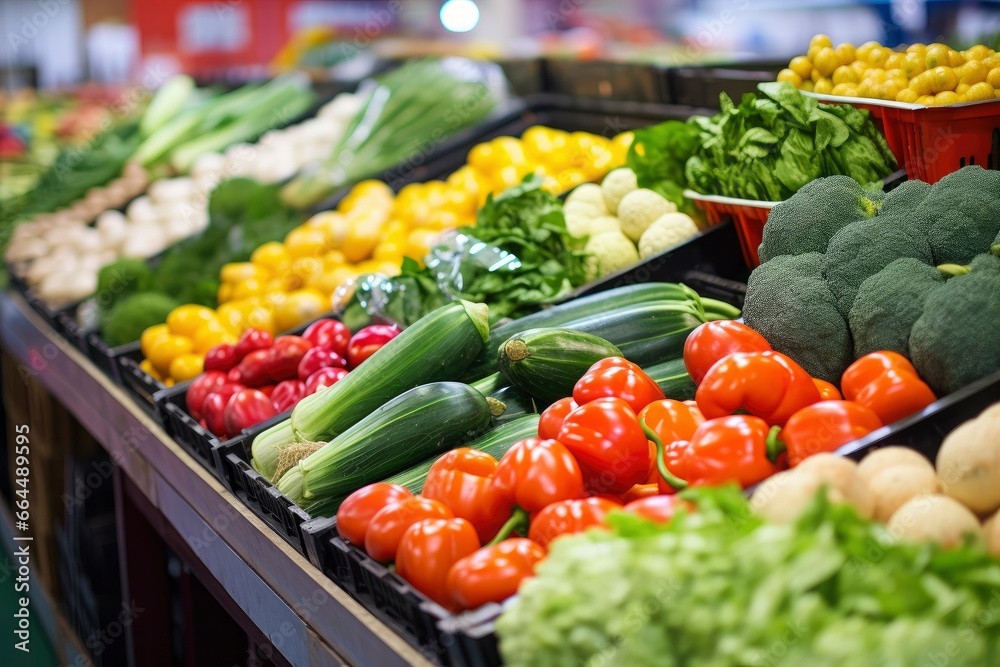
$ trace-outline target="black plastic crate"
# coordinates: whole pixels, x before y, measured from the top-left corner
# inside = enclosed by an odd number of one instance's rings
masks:
[[[155,419],[161,426],[165,424],[166,418],[161,406],[164,393],[171,389],[164,384],[156,380],[140,367],[140,363],[143,356],[140,350],[118,356],[117,360],[120,367],[120,376],[125,390],[141,408]],[[188,383],[182,384],[185,388]]]
[[[578,99],[605,99],[629,102],[646,102],[663,103],[671,101],[669,88],[664,85],[665,79],[660,68],[653,65],[601,60],[581,60],[566,58],[549,58],[544,61],[544,87],[547,92],[566,95]]]
[[[744,93],[755,92],[758,83],[776,80],[777,73],[786,65],[770,62],[763,62],[715,67],[686,67],[664,70],[664,78],[668,90],[667,99],[676,104],[704,107],[718,110],[720,93],[726,92],[737,104]]]
[[[513,59],[500,59],[495,61],[502,69],[510,87],[511,92],[515,95],[521,97],[538,94],[545,91],[544,61],[539,58],[517,58]]]
[[[87,335],[87,342],[88,356],[96,366],[118,384],[122,385],[121,366],[118,360],[120,356],[141,354],[139,341],[135,341],[114,347],[110,346],[96,332],[92,332]]]
[[[59,329],[66,338],[78,349],[86,355],[89,354],[89,350],[87,338],[87,331],[79,324],[74,310],[68,310],[60,313],[57,317],[57,321],[59,325]]]

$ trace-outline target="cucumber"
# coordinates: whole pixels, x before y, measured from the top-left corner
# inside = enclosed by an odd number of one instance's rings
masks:
[[[432,382],[457,380],[480,351],[488,335],[488,312],[485,304],[456,301],[432,311],[394,338],[339,382],[300,401],[291,412],[290,425],[283,422],[260,434],[253,442],[252,451],[255,469],[270,479],[276,470],[279,447],[290,442],[290,434],[297,441],[327,442],[342,433],[391,399],[415,387]]]
[[[604,358],[622,356],[622,351],[606,340],[595,335],[563,328],[531,329],[511,337],[499,347],[498,361],[500,372],[509,380],[511,385],[546,403],[571,395],[575,385],[593,364]]]
[[[404,470],[416,463],[475,438],[489,427],[492,421],[489,403],[482,394],[470,386],[455,382],[436,382],[414,388],[392,399],[292,467],[279,478],[277,488],[301,507],[344,496],[363,486]]]
[[[643,369],[653,380],[657,382],[667,398],[683,401],[694,399],[696,390],[696,386],[687,372],[682,357],[647,367]]]
[[[658,302],[691,303],[696,311],[702,312],[699,294],[681,283],[645,283],[613,289],[567,302],[495,327],[491,331],[483,349],[460,379],[467,382],[478,380],[497,371],[496,353],[502,343],[512,336],[531,329],[547,327],[561,327],[607,313],[612,310]]]
[[[539,419],[539,415],[523,415],[516,419],[498,426],[472,441],[462,446],[484,451],[499,460],[516,442],[527,438],[536,437]],[[383,481],[404,486],[416,494],[421,492],[429,470],[438,457],[433,457],[415,466],[393,476]]]

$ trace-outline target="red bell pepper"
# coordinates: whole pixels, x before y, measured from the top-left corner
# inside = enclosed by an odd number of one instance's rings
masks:
[[[890,424],[921,410],[935,401],[936,397],[932,390],[919,376],[913,365],[906,357],[891,351],[881,351],[868,354],[858,359],[848,367],[842,376],[841,385],[846,399],[862,404],[872,410],[884,424]]]
[[[313,347],[307,351],[302,357],[297,367],[297,373],[298,379],[304,382],[317,371],[323,368],[347,368],[347,361],[345,359],[328,347]]]
[[[269,397],[263,392],[256,389],[246,388],[233,395],[229,400],[224,410],[223,415],[226,432],[228,436],[235,436],[245,429],[269,419],[277,414]]]
[[[654,481],[635,485],[628,491],[620,496],[621,502],[626,505],[635,501],[652,496],[657,496],[662,495],[654,478]],[[659,474],[655,466],[655,446],[654,448],[653,469],[658,477]]]
[[[275,388],[270,397],[276,411],[280,413],[291,409],[306,395],[305,390],[305,382],[293,379],[280,382]]]
[[[539,438],[546,439],[556,439],[563,422],[568,414],[579,407],[575,400],[571,397],[566,397],[556,401],[543,411],[539,419],[538,432]]]
[[[250,353],[255,351],[268,349],[273,345],[274,340],[270,333],[263,330],[251,328],[245,331],[240,337],[234,349],[235,355],[235,359],[238,363]]]
[[[689,334],[685,342],[683,354],[685,366],[695,384],[699,385],[712,366],[720,360],[733,353],[744,352],[768,351],[772,349],[767,340],[757,332],[744,324],[731,320],[721,320],[702,324]]]
[[[350,494],[339,507],[336,516],[336,527],[339,535],[356,546],[364,547],[367,530],[372,518],[385,507],[413,497],[412,493],[403,486],[382,482],[367,485]]]
[[[580,466],[567,448],[558,441],[529,438],[514,444],[499,461],[491,483],[501,499],[530,513],[534,513],[557,501],[581,498],[585,493]]]
[[[763,480],[779,471],[776,461],[779,451],[775,439],[777,428],[770,427],[763,419],[749,415],[735,415],[706,421],[697,428],[689,441],[679,440],[669,444],[667,453],[660,436],[647,426],[646,433],[658,447],[658,466],[661,474],[660,489],[665,493],[690,486],[715,486],[734,482],[745,488]]]
[[[646,480],[649,469],[649,444],[635,413],[626,401],[614,397],[596,399],[580,406],[566,417],[557,438],[575,457],[583,474],[584,486],[591,495],[605,493],[617,495],[626,492],[633,486]]]
[[[502,602],[515,594],[523,580],[533,575],[535,567],[546,555],[544,548],[527,538],[511,538],[496,544],[487,546],[456,562],[450,569],[447,579],[447,588],[453,602],[462,609],[475,609],[489,602]]]
[[[772,425],[782,425],[796,411],[820,400],[820,394],[810,375],[790,358],[778,352],[766,351],[732,354],[713,365],[696,391],[696,399],[700,410],[707,420],[728,416],[740,410],[760,418]]]
[[[344,368],[334,367],[329,367],[320,369],[311,375],[304,383],[304,394],[309,395],[313,394],[321,390],[334,385],[349,374],[348,370]]]
[[[610,512],[622,509],[622,505],[609,499],[601,497],[592,497],[583,499],[559,501],[546,507],[532,520],[528,538],[547,549],[551,541],[562,535],[578,533],[591,527],[604,525],[606,517]]]
[[[237,356],[235,345],[224,343],[215,346],[209,350],[206,354],[204,362],[204,371],[210,371],[214,370],[228,372],[238,364],[241,358]]]
[[[857,402],[835,400],[816,403],[796,412],[787,422],[781,433],[781,439],[787,450],[790,465],[795,466],[809,456],[823,452],[831,452],[846,444],[858,439],[883,426],[876,413]]]
[[[370,557],[377,561],[385,563],[394,560],[403,534],[412,525],[425,519],[450,519],[455,516],[448,507],[438,501],[417,496],[387,505],[373,515],[368,525],[365,536],[365,550]]]
[[[490,482],[498,464],[496,459],[484,452],[468,448],[459,448],[446,453],[436,460],[429,471],[422,492],[424,497],[440,501],[451,509],[456,516],[468,520],[475,528],[481,542],[485,543],[492,539],[510,516],[513,507],[498,494]]]
[[[185,398],[188,413],[197,420],[203,417],[203,406],[208,395],[217,390],[227,383],[227,374],[219,370],[208,370],[194,380],[188,388]]]
[[[672,520],[677,510],[681,508],[690,509],[690,505],[681,500],[675,495],[653,495],[635,500],[625,505],[624,510],[638,515],[658,523],[668,524]]]
[[[843,398],[839,390],[834,384],[818,378],[813,378],[813,382],[820,394],[821,400],[840,400]]]
[[[447,584],[449,572],[455,563],[475,552],[481,546],[472,523],[460,518],[445,519],[426,519],[409,526],[400,540],[395,560],[397,574],[441,606],[451,609],[455,609]]]
[[[292,335],[283,335],[276,338],[273,345],[269,351],[270,355],[266,364],[266,371],[272,381],[276,382],[296,378],[299,364],[305,355],[312,347],[312,343],[303,337]]]
[[[600,398],[613,397],[625,401],[636,414],[651,402],[665,398],[660,386],[653,380],[637,365],[621,357],[609,357],[596,362],[574,386],[573,397],[577,404],[581,406]]]

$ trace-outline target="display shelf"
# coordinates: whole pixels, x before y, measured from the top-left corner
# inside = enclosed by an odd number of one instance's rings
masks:
[[[200,563],[265,636],[275,638],[274,647],[291,665],[432,665],[428,659],[361,606],[259,520],[173,440],[71,344],[57,335],[17,294],[0,293],[0,343],[22,366],[23,373],[31,374],[91,432],[134,485],[197,557]]]

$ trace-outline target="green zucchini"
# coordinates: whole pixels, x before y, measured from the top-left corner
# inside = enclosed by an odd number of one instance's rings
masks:
[[[507,379],[501,373],[497,372],[469,384],[485,395],[491,395],[495,392],[509,385]]]
[[[527,415],[540,413],[548,404],[541,401],[536,401],[532,396],[513,386],[506,386],[500,388],[487,398],[503,403],[505,409],[501,416],[495,418],[495,423],[499,424],[520,418]]]
[[[472,441],[462,446],[486,452],[498,460],[517,442],[527,438],[536,437],[539,419],[539,415],[529,415],[525,414],[514,420],[498,426]],[[415,466],[393,476],[383,481],[404,486],[416,494],[421,492],[429,469],[438,457],[432,457]]]
[[[683,401],[694,399],[696,390],[696,386],[688,374],[682,357],[647,367],[643,369],[653,380],[657,382],[667,398]]]
[[[607,313],[614,310],[660,302],[691,303],[697,312],[702,313],[700,297],[694,290],[680,283],[644,283],[612,289],[564,303],[495,327],[491,331],[484,348],[460,379],[467,382],[478,380],[497,371],[496,352],[501,344],[513,335],[532,329],[548,327],[566,327],[570,324]]]
[[[305,398],[296,405],[290,417],[290,425],[283,422],[260,434],[253,442],[252,451],[255,468],[270,479],[276,470],[279,447],[293,441],[329,442],[391,399],[415,387],[432,382],[456,380],[480,351],[488,335],[488,312],[485,304],[456,301],[430,312],[390,341],[356,369],[334,385]]]
[[[571,395],[575,385],[593,364],[604,358],[622,356],[622,351],[606,340],[591,334],[564,328],[544,328],[528,330],[513,336],[500,346],[498,356],[499,371],[516,387],[546,403]]]
[[[455,382],[437,382],[416,387],[392,399],[292,467],[279,478],[276,488],[302,507],[328,499],[341,497],[369,483],[377,481],[478,436],[490,426],[492,418],[487,398],[470,386]]]

